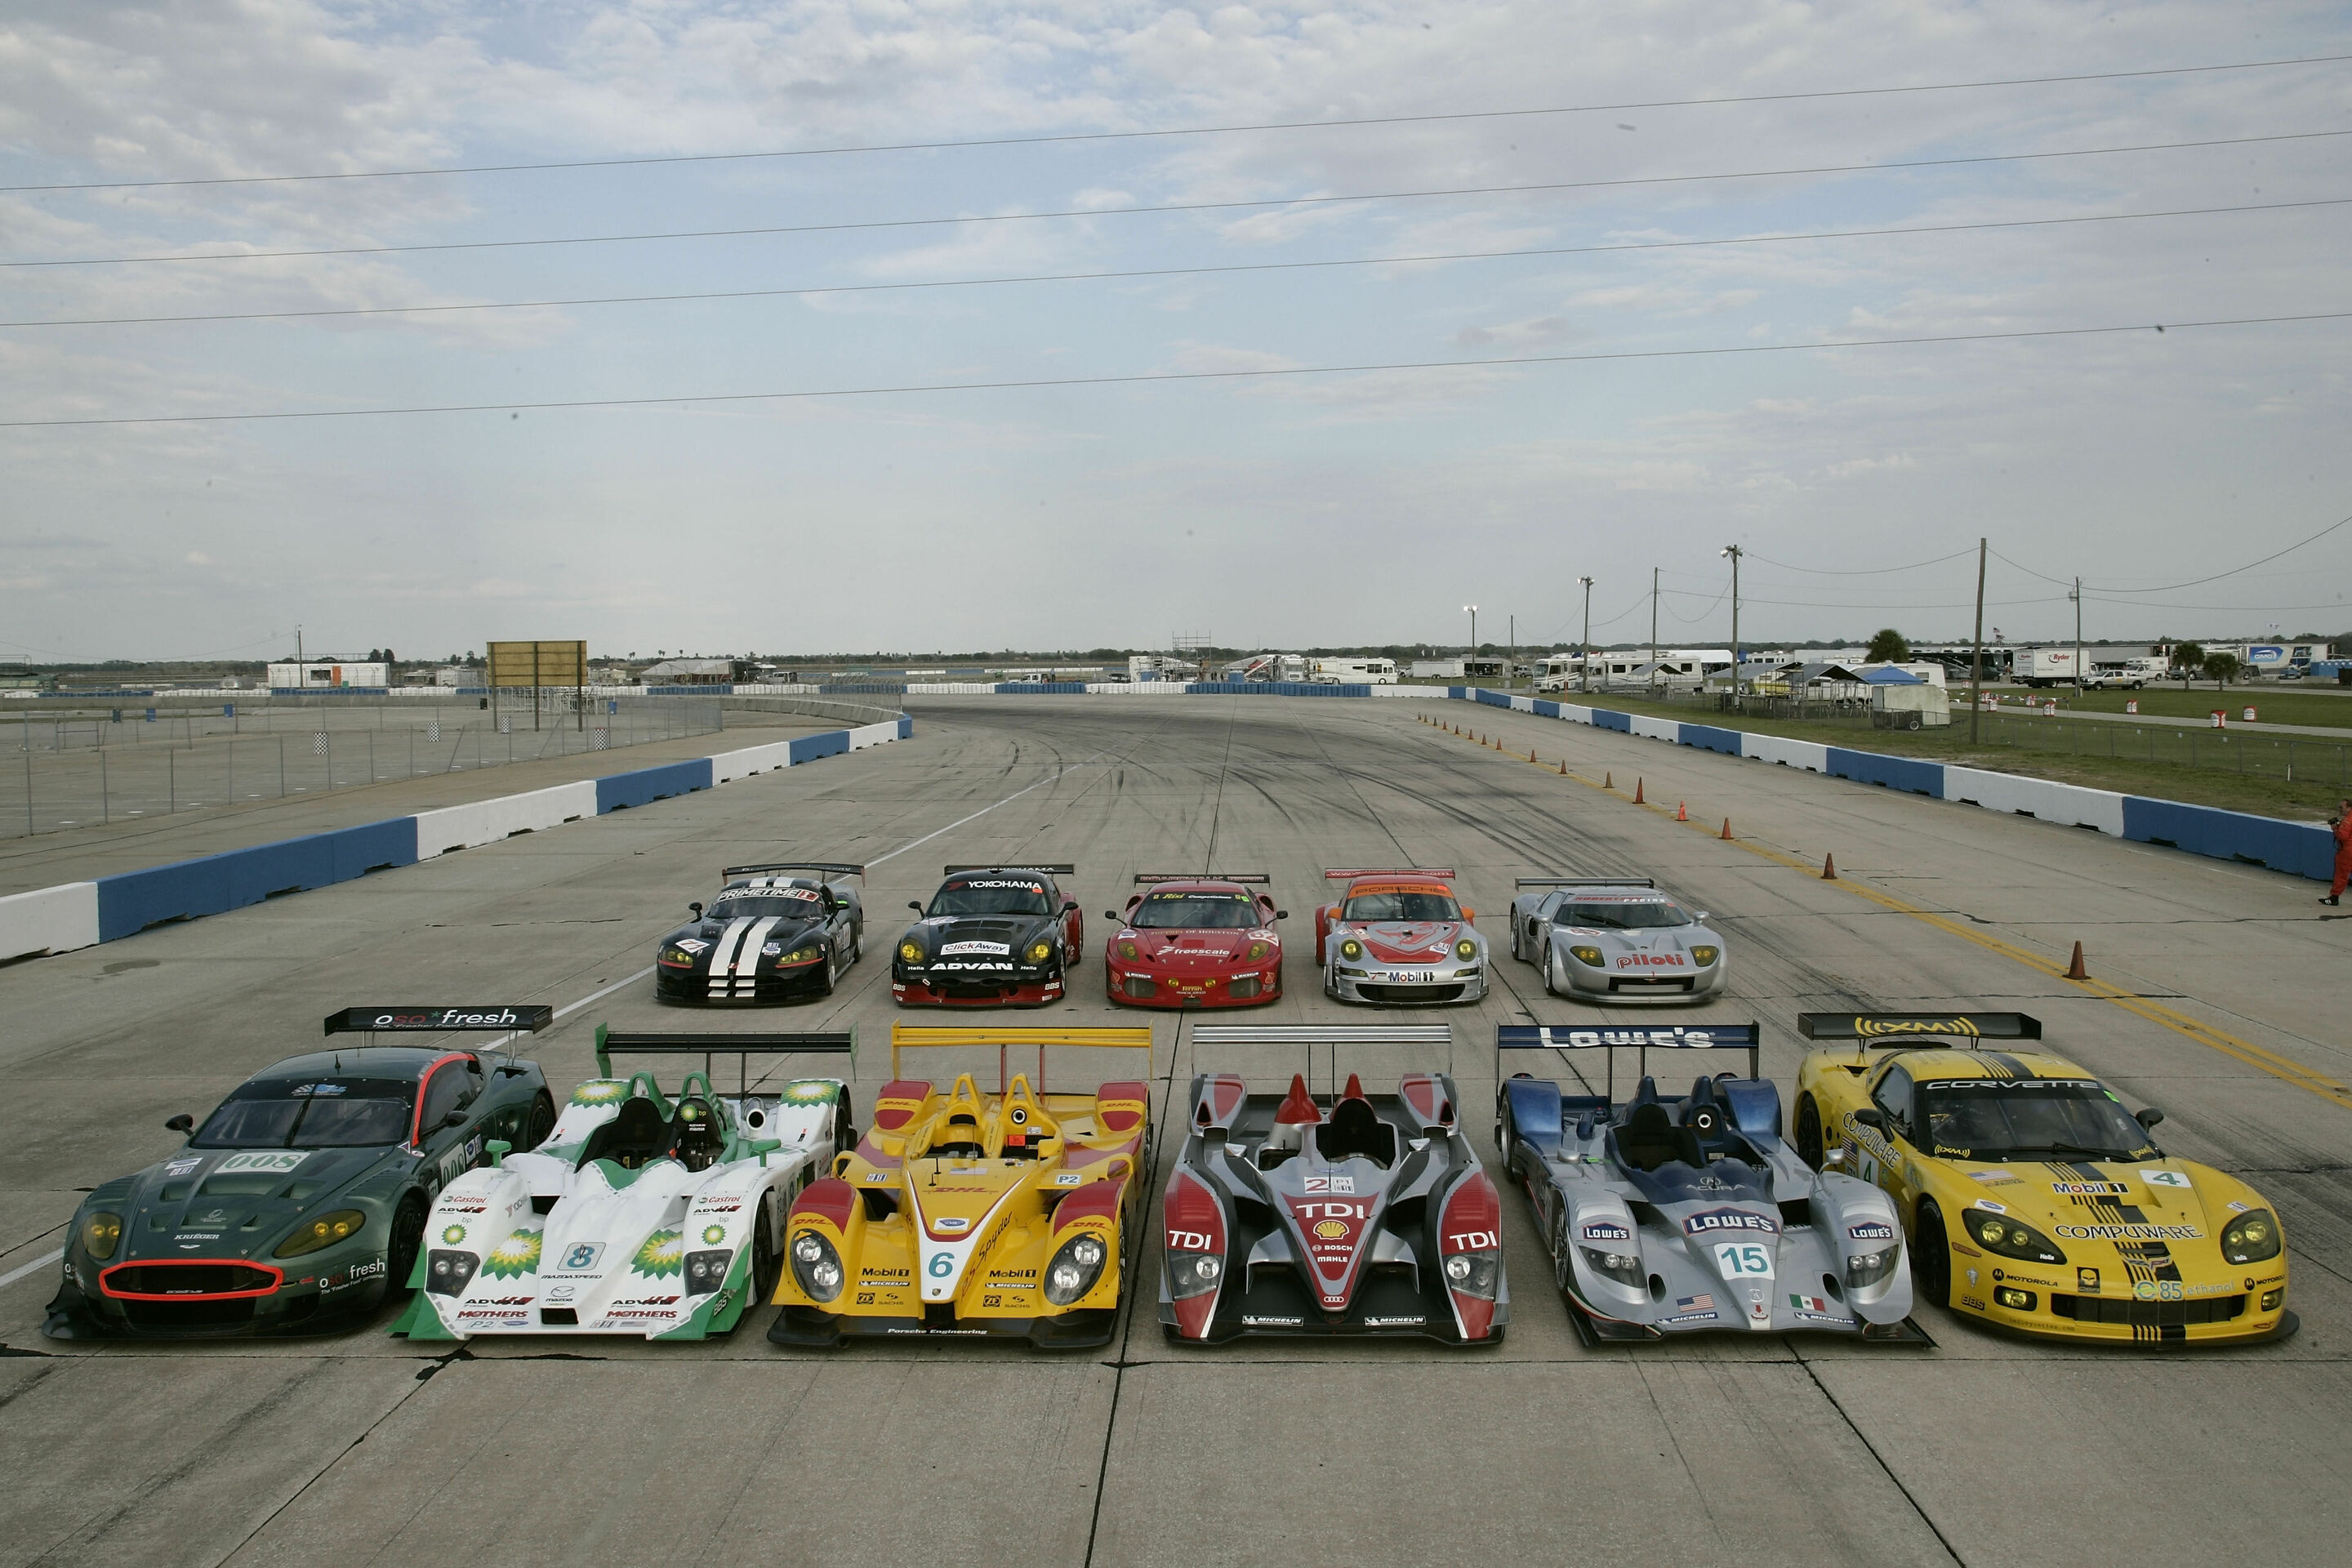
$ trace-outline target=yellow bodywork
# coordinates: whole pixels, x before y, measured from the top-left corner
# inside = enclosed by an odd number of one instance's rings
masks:
[[[1939,1226],[1948,1252],[1948,1309],[2011,1330],[2067,1339],[2154,1343],[2243,1341],[2271,1336],[2286,1318],[2287,1259],[2274,1206],[2237,1178],[2194,1162],[2156,1155],[2152,1141],[2141,1160],[1975,1160],[1936,1151],[1933,1129],[1914,1130],[1887,1113],[1901,1089],[1888,1075],[1898,1065],[1913,1083],[1985,1079],[2074,1080],[2113,1095],[2081,1066],[2045,1052],[1962,1049],[1861,1050],[1819,1049],[1804,1058],[1798,1079],[1797,1125],[1801,1150],[1817,1127],[1822,1157],[1890,1193],[1905,1220],[1921,1295],[1929,1296],[1933,1259],[1923,1265],[1920,1252]],[[2270,1257],[2233,1265],[2222,1254],[2223,1231],[2267,1217]],[[2021,1250],[2058,1252],[2063,1261],[2004,1255],[1981,1244],[1992,1240],[2020,1251],[2021,1224],[2051,1245],[2027,1241]],[[1853,1113],[1876,1104],[1887,1121],[1883,1130],[1858,1122]]]
[[[1123,1242],[1137,1200],[1149,1127],[1149,1055],[1140,1079],[1107,1082],[1089,1093],[1040,1093],[1027,1073],[1015,1073],[995,1093],[982,1090],[968,1072],[946,1087],[898,1075],[900,1051],[931,1046],[1095,1046],[1150,1050],[1150,1029],[894,1029],[894,1079],[876,1099],[869,1129],[795,1204],[787,1226],[787,1260],[773,1300],[836,1316],[850,1333],[1019,1333],[1041,1321],[1113,1310],[1123,1291]],[[837,1253],[841,1282],[833,1297],[821,1297],[791,1260],[803,1236],[814,1234]],[[1079,1294],[1050,1300],[1047,1285],[1057,1257],[1095,1257],[1079,1243],[1091,1236],[1101,1248],[1098,1270]]]

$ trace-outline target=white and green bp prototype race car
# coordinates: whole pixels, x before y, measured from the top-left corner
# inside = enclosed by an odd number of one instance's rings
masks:
[[[483,1334],[624,1334],[687,1341],[731,1331],[748,1308],[772,1294],[782,1261],[782,1226],[794,1194],[856,1140],[847,1086],[838,1079],[795,1079],[771,1089],[747,1081],[750,1056],[853,1052],[854,1033],[630,1035],[597,1030],[598,1077],[578,1086],[545,1142],[528,1152],[503,1152],[445,1187],[433,1206],[412,1279],[413,1303],[392,1331],[416,1340],[465,1340]],[[675,1099],[664,1093],[650,1072],[616,1077],[610,1059],[617,1052],[703,1058],[703,1068],[687,1072]],[[713,1057],[738,1058],[738,1089],[729,1095],[714,1089],[709,1068]]]

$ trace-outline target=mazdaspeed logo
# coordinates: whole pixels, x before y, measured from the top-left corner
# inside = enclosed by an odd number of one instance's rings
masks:
[[[465,1226],[461,1224],[453,1224],[446,1226],[440,1235],[443,1245],[453,1247],[462,1244],[467,1233]]]
[[[932,1278],[944,1279],[954,1272],[953,1256],[950,1253],[943,1251],[933,1255],[927,1265],[927,1271]]]
[[[725,1227],[719,1224],[713,1224],[705,1227],[702,1233],[702,1240],[706,1246],[714,1247],[723,1241],[726,1234]]]
[[[784,1086],[780,1092],[780,1099],[786,1103],[797,1105],[811,1105],[827,1103],[835,1098],[837,1087],[833,1083],[824,1080],[798,1080]]]
[[[520,1230],[512,1234],[491,1250],[485,1260],[484,1272],[495,1278],[516,1278],[525,1274],[535,1273],[541,1255],[542,1232],[539,1230]]]
[[[1977,1037],[1980,1033],[1972,1021],[1964,1016],[1956,1016],[1948,1018],[1899,1019],[1856,1016],[1853,1024],[1857,1037],[1867,1037],[1899,1035],[1949,1035]]]
[[[613,1079],[593,1079],[583,1083],[575,1089],[571,1097],[571,1104],[597,1105],[614,1102],[625,1097],[628,1087],[625,1081]]]
[[[658,1230],[648,1236],[633,1258],[632,1266],[635,1272],[657,1277],[680,1274],[683,1268],[684,1249],[681,1232],[675,1230]]]

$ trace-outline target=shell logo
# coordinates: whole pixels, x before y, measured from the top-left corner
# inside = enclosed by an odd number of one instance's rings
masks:
[[[1328,1240],[1343,1239],[1349,1233],[1349,1227],[1344,1222],[1327,1219],[1317,1224],[1313,1230],[1318,1237]]]

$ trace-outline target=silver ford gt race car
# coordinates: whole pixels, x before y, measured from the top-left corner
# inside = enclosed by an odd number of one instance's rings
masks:
[[[1688,912],[1648,879],[1587,879],[1537,877],[1517,879],[1510,923],[1513,957],[1540,966],[1547,993],[1600,1004],[1652,1005],[1705,1002],[1723,992],[1728,972],[1724,938],[1706,925],[1707,911]]]
[[[1927,1337],[1906,1321],[1914,1294],[1899,1215],[1886,1194],[1857,1178],[1810,1169],[1784,1140],[1777,1086],[1755,1076],[1756,1025],[1706,1028],[1604,1029],[1503,1024],[1497,1026],[1497,1142],[1507,1171],[1528,1193],[1572,1320],[1586,1342],[1657,1339],[1698,1331],[1836,1331],[1875,1341],[1919,1343]],[[1523,1074],[1501,1078],[1504,1051],[1622,1047],[1666,1051],[1742,1046],[1751,1053],[1748,1079],[1698,1077],[1686,1098],[1665,1100],[1646,1072],[1629,1100],[1614,1100],[1614,1052],[1603,1094],[1564,1092],[1561,1084]]]

